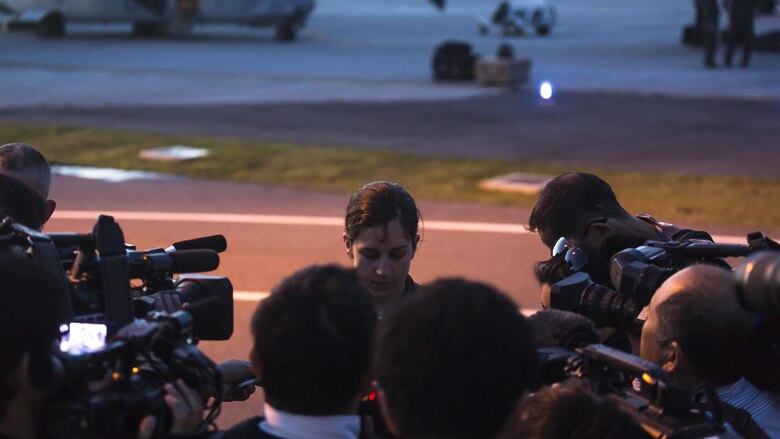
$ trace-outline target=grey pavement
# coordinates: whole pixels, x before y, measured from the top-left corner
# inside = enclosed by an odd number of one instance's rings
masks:
[[[0,119],[291,142],[307,144],[384,148],[424,154],[507,159],[569,165],[605,166],[625,169],[778,178],[776,165],[780,160],[780,54],[756,53],[750,69],[703,69],[701,49],[680,45],[681,28],[694,17],[690,1],[557,0],[560,22],[549,37],[528,36],[517,38],[476,35],[476,16],[490,14],[494,0],[452,0],[443,14],[423,0],[321,0],[300,40],[290,45],[274,42],[270,28],[257,30],[235,26],[199,26],[189,39],[137,39],[128,35],[128,25],[73,25],[63,40],[42,40],[28,33],[0,34]],[[527,87],[512,92],[465,83],[435,83],[430,80],[430,58],[435,46],[448,38],[471,42],[477,52],[489,57],[503,41],[511,44],[518,56],[532,59],[532,78]],[[557,91],[553,102],[542,104],[535,97],[535,87],[543,79],[552,81]],[[759,17],[758,31],[780,27],[780,15]]]
[[[539,102],[533,94],[522,92],[455,100],[374,103],[368,102],[204,105],[104,108],[21,108],[0,111],[0,120],[23,120],[28,122],[91,126],[112,129],[275,141],[322,146],[346,146],[404,151],[418,154],[475,158],[491,158],[551,164],[690,174],[736,175],[775,179],[779,177],[780,149],[780,101],[685,98],[589,93],[562,94],[553,102]]]
[[[64,40],[42,40],[29,33],[0,34],[0,107],[33,106],[82,106],[256,102],[452,99],[495,91],[470,85],[441,85],[430,82],[430,60],[435,46],[446,39],[469,41],[482,56],[490,58],[502,41],[511,44],[518,56],[532,59],[532,85],[550,79],[560,91],[602,91],[699,96],[719,96],[773,99],[780,97],[780,56],[758,52],[750,69],[704,70],[700,50],[680,45],[681,28],[693,19],[692,2],[681,0],[632,1],[610,0],[554,0],[561,21],[548,37],[505,38],[495,35],[477,36],[475,17],[491,13],[495,0],[451,0],[445,12],[436,11],[426,0],[321,0],[300,40],[290,45],[273,41],[271,29],[253,29],[235,26],[199,26],[189,39],[137,39],[128,35],[128,25],[72,25]],[[756,23],[759,31],[780,27],[780,16],[764,16]]]

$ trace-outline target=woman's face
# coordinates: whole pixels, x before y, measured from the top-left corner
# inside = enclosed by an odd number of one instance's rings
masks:
[[[360,279],[368,288],[371,292],[375,303],[384,304],[392,302],[402,296],[411,261],[414,256],[413,243],[405,234],[400,224],[396,219],[388,223],[364,228],[353,242],[344,234],[345,247],[348,255],[352,261]],[[419,240],[419,236],[415,236],[415,240]]]

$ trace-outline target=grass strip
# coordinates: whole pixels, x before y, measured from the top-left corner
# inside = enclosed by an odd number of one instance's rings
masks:
[[[479,189],[479,182],[484,179],[513,172],[527,172],[555,175],[575,168],[515,161],[431,157],[391,151],[350,148],[325,148],[268,142],[102,130],[80,127],[7,123],[0,123],[0,143],[25,142],[38,147],[52,163],[74,165],[109,167],[181,174],[202,178],[250,182],[348,193],[365,183],[376,180],[390,180],[404,184],[416,198],[527,207],[533,206],[535,196],[489,192]],[[576,170],[596,173],[612,185],[625,208],[631,212],[649,212],[662,219],[685,224],[708,224],[770,230],[780,228],[780,181],[742,177],[704,176],[643,172],[632,172],[579,166]],[[168,145],[184,145],[210,149],[210,157],[191,161],[172,163],[145,161],[138,158],[140,150]]]

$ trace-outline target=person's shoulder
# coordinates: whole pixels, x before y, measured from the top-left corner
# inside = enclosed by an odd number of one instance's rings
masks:
[[[421,290],[422,286],[414,281],[411,275],[407,275],[405,282],[404,289],[404,295],[409,296],[413,295]]]
[[[258,416],[244,420],[227,430],[221,431],[213,434],[209,439],[282,439],[275,436],[271,435],[260,429],[259,425],[263,418]]]

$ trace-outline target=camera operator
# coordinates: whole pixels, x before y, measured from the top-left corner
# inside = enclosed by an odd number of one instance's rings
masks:
[[[46,399],[53,390],[54,372],[52,350],[59,337],[59,325],[63,322],[65,305],[62,297],[60,284],[50,275],[33,262],[23,258],[0,255],[0,353],[0,438],[33,438],[38,436],[38,419]]]
[[[51,182],[51,173],[49,164],[42,154],[30,145],[19,143],[13,143],[0,146],[0,210],[1,216],[9,215],[25,226],[38,230],[49,220],[56,207],[56,201],[48,199]]]
[[[402,438],[459,438],[484,439],[496,437],[525,393],[535,382],[537,370],[537,354],[534,347],[531,327],[510,299],[492,287],[485,284],[456,279],[443,279],[428,285],[420,293],[403,302],[381,321],[377,337],[375,370],[380,404],[385,422],[390,432]]]
[[[670,224],[661,222],[648,215],[631,215],[620,205],[610,185],[595,175],[584,173],[565,173],[554,178],[542,189],[534,206],[528,221],[529,230],[537,232],[545,245],[552,251],[560,237],[579,240],[581,249],[586,253],[588,262],[585,269],[595,283],[610,286],[609,263],[612,256],[619,251],[629,248],[641,246],[648,240],[663,241],[697,239],[712,241],[711,236],[705,232],[679,228]]]
[[[733,277],[730,271],[707,265],[695,265],[680,271],[665,281],[652,297],[641,336],[641,358],[659,364],[674,380],[694,387],[706,382],[714,387],[723,403],[724,417],[729,423],[729,427],[748,438],[780,437],[780,398],[777,394],[757,389],[744,377],[756,347],[754,333],[757,326],[757,320],[739,305],[733,285]]]
[[[356,272],[333,265],[310,267],[297,272],[282,281],[258,307],[250,324],[255,344],[250,355],[257,374],[265,390],[264,418],[251,418],[224,432],[216,433],[215,437],[227,439],[258,438],[308,439],[357,439],[361,433],[361,419],[357,414],[361,396],[368,393],[370,381],[370,366],[373,353],[372,342],[377,319],[370,294],[357,277]]]

